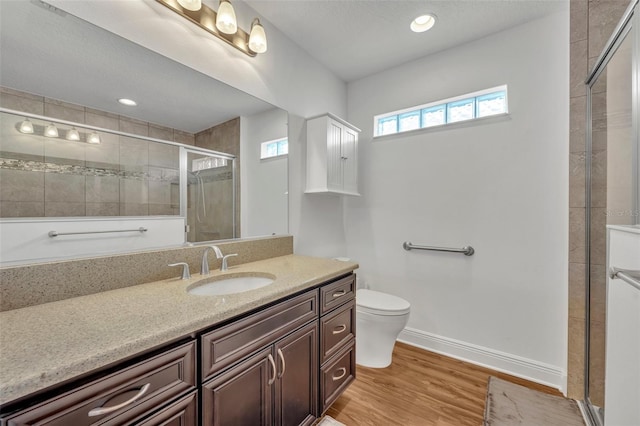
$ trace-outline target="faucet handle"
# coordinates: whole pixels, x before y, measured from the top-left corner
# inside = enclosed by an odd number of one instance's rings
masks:
[[[187,263],[183,262],[177,262],[179,263],[168,264],[168,266],[181,266],[183,267],[181,279],[183,280],[190,279],[191,277],[190,273],[189,266]]]
[[[222,260],[221,269],[219,270],[223,271],[227,271],[228,269],[227,259],[230,257],[238,256],[238,254],[236,253],[234,254],[230,254],[223,256]]]

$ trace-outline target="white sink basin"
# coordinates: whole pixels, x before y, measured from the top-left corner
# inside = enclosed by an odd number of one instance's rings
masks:
[[[209,296],[226,295],[244,292],[267,286],[274,282],[274,276],[264,274],[259,277],[255,274],[243,276],[226,276],[214,277],[201,280],[195,283],[187,289],[188,294],[203,296]]]

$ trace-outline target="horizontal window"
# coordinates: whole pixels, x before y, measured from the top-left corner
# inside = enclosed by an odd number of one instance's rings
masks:
[[[285,138],[261,143],[261,153],[260,158],[265,159],[274,157],[283,156],[288,154],[288,139]]]
[[[375,116],[374,121],[374,136],[381,136],[399,133],[424,128],[443,125],[495,115],[508,113],[507,90],[507,85],[489,89],[414,107]]]

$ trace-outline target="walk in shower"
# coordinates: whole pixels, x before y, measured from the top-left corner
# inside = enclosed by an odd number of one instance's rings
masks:
[[[606,258],[607,252],[606,225],[632,225],[640,223],[639,212],[640,187],[638,169],[640,162],[638,148],[639,133],[638,126],[639,103],[640,17],[637,0],[632,2],[598,60],[587,80],[587,140],[586,163],[587,178],[586,191],[586,239],[587,243],[586,290],[585,403],[592,424],[600,425],[604,424],[605,400],[606,313]]]

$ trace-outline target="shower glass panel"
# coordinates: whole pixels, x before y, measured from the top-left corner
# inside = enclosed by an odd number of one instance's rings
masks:
[[[626,30],[621,33],[595,78],[591,80],[589,89],[590,127],[587,157],[590,162],[587,194],[588,220],[587,321],[587,337],[585,394],[591,417],[598,424],[604,424],[606,314],[606,224],[631,225],[637,222],[637,157],[633,118],[633,31]]]
[[[228,239],[235,238],[235,194],[234,169],[234,159],[226,156],[200,152],[185,150],[186,162],[186,211],[187,225],[186,238],[188,242],[196,242]]]

